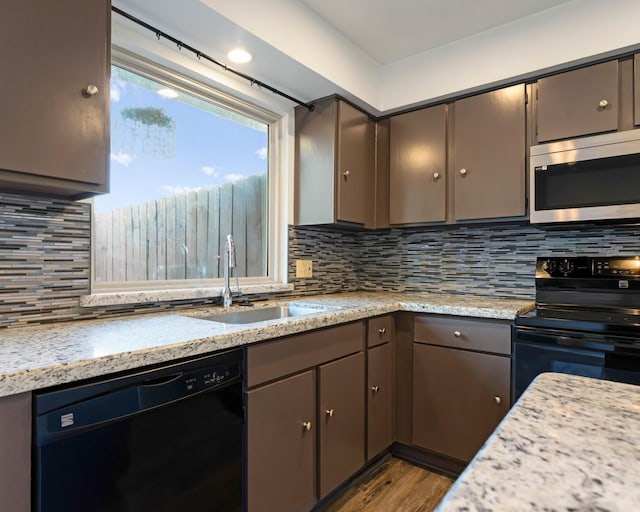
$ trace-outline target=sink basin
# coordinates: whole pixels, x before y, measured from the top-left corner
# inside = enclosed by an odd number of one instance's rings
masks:
[[[322,308],[313,308],[288,305],[290,306],[278,306],[259,308],[220,314],[204,317],[202,319],[229,324],[248,324],[271,320],[297,316],[315,313],[321,313],[327,310]]]

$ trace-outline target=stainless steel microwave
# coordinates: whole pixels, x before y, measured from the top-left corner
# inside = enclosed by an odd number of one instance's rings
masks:
[[[631,130],[531,146],[530,159],[530,222],[543,223],[640,218],[640,129]]]

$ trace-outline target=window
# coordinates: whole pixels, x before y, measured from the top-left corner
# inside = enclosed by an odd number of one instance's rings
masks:
[[[276,238],[274,204],[270,199],[278,181],[276,161],[279,120],[276,115],[233,99],[191,80],[150,64],[126,65],[116,62],[112,67],[111,96],[111,193],[93,199],[93,292],[197,288],[217,286],[223,274],[222,255],[227,234],[232,234],[236,248],[236,267],[233,271],[234,283],[272,283],[278,279],[277,254],[269,237]]]

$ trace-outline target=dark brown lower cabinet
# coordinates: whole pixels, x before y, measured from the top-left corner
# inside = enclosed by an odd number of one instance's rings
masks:
[[[29,512],[31,508],[31,424],[32,414],[31,410],[32,398],[31,392],[0,398],[0,467],[0,509],[15,512]]]
[[[365,377],[364,370],[364,353],[361,352],[321,366],[318,370],[319,382],[319,400],[318,404],[319,432],[319,497],[323,498],[363,466],[365,462],[365,417],[364,394]]]
[[[413,343],[413,445],[462,461],[470,461],[509,409],[510,395],[510,361],[508,357],[451,348]]]
[[[247,510],[251,512],[281,512],[310,510],[315,503],[316,429],[316,381],[314,369],[247,392],[247,462]]]
[[[393,365],[394,363],[393,346],[390,342],[368,350],[367,385],[367,456],[369,461],[392,444],[394,437],[394,407]]]

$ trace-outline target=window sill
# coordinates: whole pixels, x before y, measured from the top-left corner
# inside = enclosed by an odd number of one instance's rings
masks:
[[[125,305],[160,302],[221,297],[223,293],[223,287],[213,287],[209,288],[180,289],[170,290],[158,290],[127,292],[112,292],[98,293],[87,295],[80,297],[80,306],[85,308],[101,306],[121,305]],[[284,292],[294,290],[293,284],[259,284],[257,285],[250,285],[240,286],[240,290],[243,295]]]

